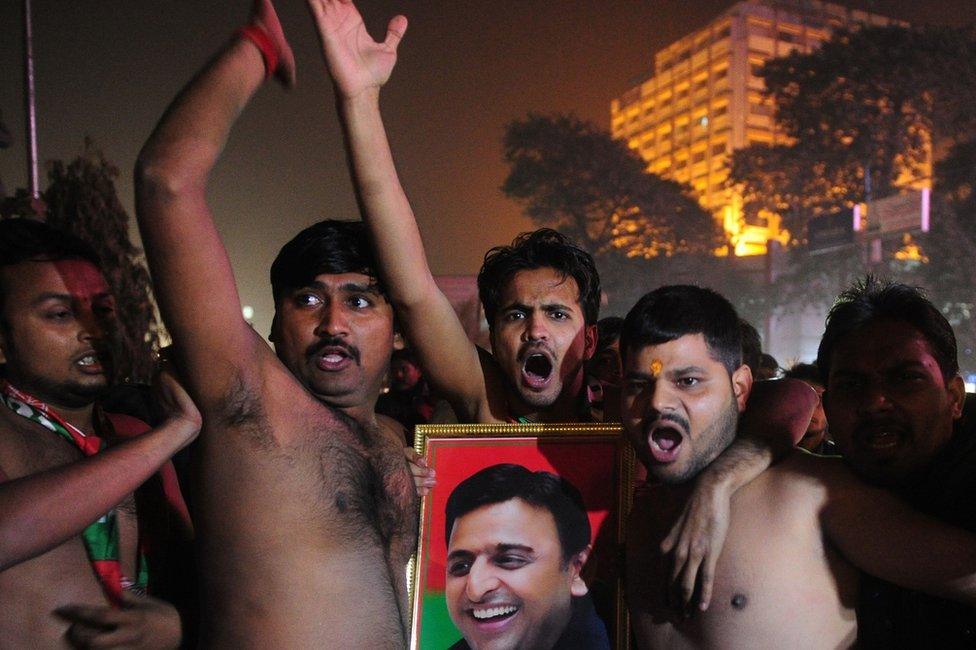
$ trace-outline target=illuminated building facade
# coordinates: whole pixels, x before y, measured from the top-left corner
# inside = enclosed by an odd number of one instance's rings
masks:
[[[611,102],[611,133],[616,138],[623,139],[647,161],[649,172],[692,186],[702,206],[720,218],[735,255],[765,254],[768,240],[788,241],[788,234],[781,229],[777,215],[766,215],[751,223],[743,218],[739,199],[727,186],[730,151],[758,143],[774,144],[786,141],[775,125],[773,104],[763,96],[764,84],[758,73],[765,61],[796,51],[810,52],[830,37],[833,29],[866,25],[905,24],[879,15],[816,0],[746,0],[736,4],[702,28],[665,47],[654,55],[653,75]]]

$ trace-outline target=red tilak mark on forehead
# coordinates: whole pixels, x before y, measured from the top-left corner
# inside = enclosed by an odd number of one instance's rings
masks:
[[[62,279],[69,294],[74,299],[82,302],[89,303],[95,297],[106,294],[109,290],[105,279],[101,272],[89,261],[77,259],[69,259],[52,262]]]

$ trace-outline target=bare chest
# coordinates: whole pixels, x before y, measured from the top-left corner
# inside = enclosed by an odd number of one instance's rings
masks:
[[[18,478],[65,465],[83,458],[82,453],[74,445],[57,434],[35,423],[9,412],[5,410],[0,412],[0,463],[8,479]]]
[[[668,607],[666,587],[671,569],[671,559],[651,550],[656,549],[670,528],[672,518],[647,518],[633,522],[628,544],[628,600],[641,647],[755,647],[775,641],[775,647],[843,647],[855,626],[850,596],[856,577],[845,563],[824,548],[816,518],[781,508],[761,494],[744,495],[733,503],[732,517],[727,540],[717,563],[711,605],[706,612],[690,610],[690,616],[684,617]]]

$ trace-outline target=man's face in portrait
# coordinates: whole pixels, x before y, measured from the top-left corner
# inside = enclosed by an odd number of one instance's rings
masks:
[[[448,543],[446,594],[449,613],[469,645],[476,650],[525,648],[550,649],[566,628],[571,617],[571,597],[585,595],[588,590],[579,575],[589,550],[584,550],[565,562],[554,518],[550,511],[516,498],[481,507],[455,519]]]

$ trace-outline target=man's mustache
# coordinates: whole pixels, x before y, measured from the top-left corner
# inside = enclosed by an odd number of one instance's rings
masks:
[[[361,357],[359,349],[355,346],[349,344],[341,338],[329,336],[321,339],[309,347],[306,353],[309,357],[320,356],[325,348],[340,348],[345,351],[347,355],[359,364]]]
[[[669,423],[677,425],[683,433],[690,433],[690,422],[680,414],[668,412],[659,414],[655,419],[650,422],[650,426],[659,426],[665,423]]]

